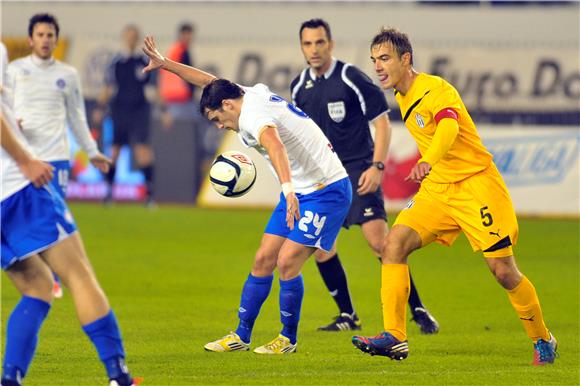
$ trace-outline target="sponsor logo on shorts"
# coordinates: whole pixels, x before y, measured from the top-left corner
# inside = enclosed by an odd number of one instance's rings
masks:
[[[409,209],[414,205],[414,201],[412,198],[407,204],[405,207],[405,209]]]
[[[365,217],[369,217],[374,215],[374,213],[373,209],[369,207],[370,208],[365,208],[364,211],[363,216]]]

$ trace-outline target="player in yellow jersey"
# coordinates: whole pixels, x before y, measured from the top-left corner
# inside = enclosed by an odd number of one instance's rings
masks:
[[[520,318],[529,337],[533,340],[535,353],[533,364],[539,365],[555,362],[557,342],[545,326],[539,301],[534,286],[517,268],[513,251],[518,235],[518,224],[508,191],[491,155],[483,145],[473,122],[457,90],[442,78],[416,71],[413,67],[413,50],[407,35],[396,30],[383,28],[374,38],[371,44],[371,58],[383,89],[393,88],[405,124],[418,145],[421,157],[406,179],[422,184],[419,191],[397,218],[393,227],[385,239],[382,257],[382,281],[381,292],[384,332],[374,337],[355,336],[352,340],[354,345],[364,352],[400,360],[408,356],[405,307],[409,293],[409,274],[407,259],[410,253],[434,241],[450,247],[461,232],[466,235],[474,251],[482,251],[487,264],[498,282],[506,289],[509,299]]]

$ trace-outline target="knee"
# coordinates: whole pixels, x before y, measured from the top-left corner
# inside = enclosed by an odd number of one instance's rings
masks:
[[[281,280],[289,280],[297,276],[300,272],[300,267],[296,265],[294,259],[291,258],[291,256],[280,255],[278,258],[277,266],[279,274]]]
[[[382,245],[382,255],[381,253],[383,263],[400,264],[406,263],[407,257],[410,252],[407,249],[402,239],[391,233],[386,236]]]
[[[381,256],[383,251],[384,245],[386,242],[385,238],[379,238],[381,239],[371,240],[367,240],[369,246],[372,250],[375,255],[377,256]]]
[[[510,290],[514,288],[519,284],[522,279],[522,275],[518,270],[513,267],[501,265],[493,267],[492,272],[496,279],[499,284],[506,289]]]
[[[252,274],[259,276],[267,276],[272,274],[276,266],[277,256],[273,253],[267,251],[263,249],[259,249],[255,256],[255,257],[252,269]]]
[[[336,253],[336,249],[334,246],[331,251],[327,252],[320,249],[318,249],[314,252],[314,256],[317,263],[322,263],[327,261],[331,259]]]
[[[41,274],[27,277],[26,281],[26,285],[22,286],[20,291],[23,296],[27,296],[40,299],[49,303],[51,303],[53,299],[53,292],[54,280],[52,275]]]

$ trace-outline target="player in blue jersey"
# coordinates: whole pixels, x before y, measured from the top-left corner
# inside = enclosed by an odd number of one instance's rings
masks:
[[[11,313],[6,324],[6,343],[3,358],[1,386],[20,386],[27,373],[35,353],[40,329],[50,309],[53,296],[53,277],[51,271],[57,273],[69,290],[75,303],[78,318],[84,331],[93,343],[105,367],[112,386],[128,386],[134,384],[125,364],[125,354],[119,328],[115,317],[92,269],[73,218],[62,198],[50,183],[53,177],[53,167],[34,158],[29,146],[17,125],[4,88],[1,93],[0,135],[1,201],[1,241],[0,246],[1,266],[22,297]],[[4,45],[0,44],[2,79],[1,84],[5,85],[6,51]],[[71,384],[78,383],[70,380],[63,380]]]
[[[312,19],[301,24],[300,31],[301,48],[308,66],[291,84],[291,92],[293,103],[312,118],[327,136],[349,175],[354,191],[352,205],[343,226],[347,229],[353,225],[359,225],[373,253],[380,259],[385,234],[388,230],[381,183],[391,135],[387,103],[383,92],[364,73],[354,66],[336,59],[331,55],[334,45],[329,24],[321,19]],[[344,270],[334,244],[330,253],[318,250],[315,254],[318,269],[328,289],[339,309],[339,315],[329,324],[318,329],[326,331],[359,330],[361,325],[353,306]],[[414,320],[425,334],[438,333],[438,324],[425,308],[411,278],[409,304]],[[375,127],[375,140],[371,137],[370,123]]]
[[[173,72],[194,85],[203,88],[200,106],[201,112],[220,129],[227,129],[237,132],[240,140],[246,147],[252,147],[266,158],[279,181],[282,189],[279,203],[273,212],[265,230],[250,273],[243,288],[239,310],[239,324],[236,331],[204,346],[206,350],[217,352],[228,352],[249,349],[253,327],[262,305],[270,293],[273,280],[273,272],[277,267],[280,278],[280,317],[283,327],[279,336],[270,342],[255,349],[256,354],[288,354],[296,351],[298,326],[304,290],[301,268],[310,255],[317,250],[330,251],[350,206],[352,196],[351,185],[346,172],[328,140],[317,125],[307,115],[280,97],[270,92],[265,85],[259,84],[252,87],[244,87],[163,57],[156,49],[152,38],[147,37],[144,50],[151,60],[146,70],[161,68]]]

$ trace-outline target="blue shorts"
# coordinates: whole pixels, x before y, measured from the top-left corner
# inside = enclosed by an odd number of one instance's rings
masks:
[[[10,196],[1,202],[2,217],[1,222],[1,266],[4,271],[16,262],[43,251],[74,233],[77,229],[73,218],[64,201],[53,189],[51,184],[39,189],[30,184],[24,188]]]
[[[331,250],[351,205],[352,195],[352,188],[348,178],[344,178],[327,186],[322,189],[306,195],[296,194],[299,201],[301,219],[296,222],[293,230],[289,229],[286,223],[286,201],[284,195],[280,194],[280,201],[274,210],[264,232],[286,238],[303,245],[317,248],[327,251]]]
[[[69,179],[70,171],[70,161],[66,160],[61,161],[52,161],[48,163],[54,167],[53,173],[54,175],[51,183],[54,189],[61,197],[61,198],[66,199],[66,191]]]

